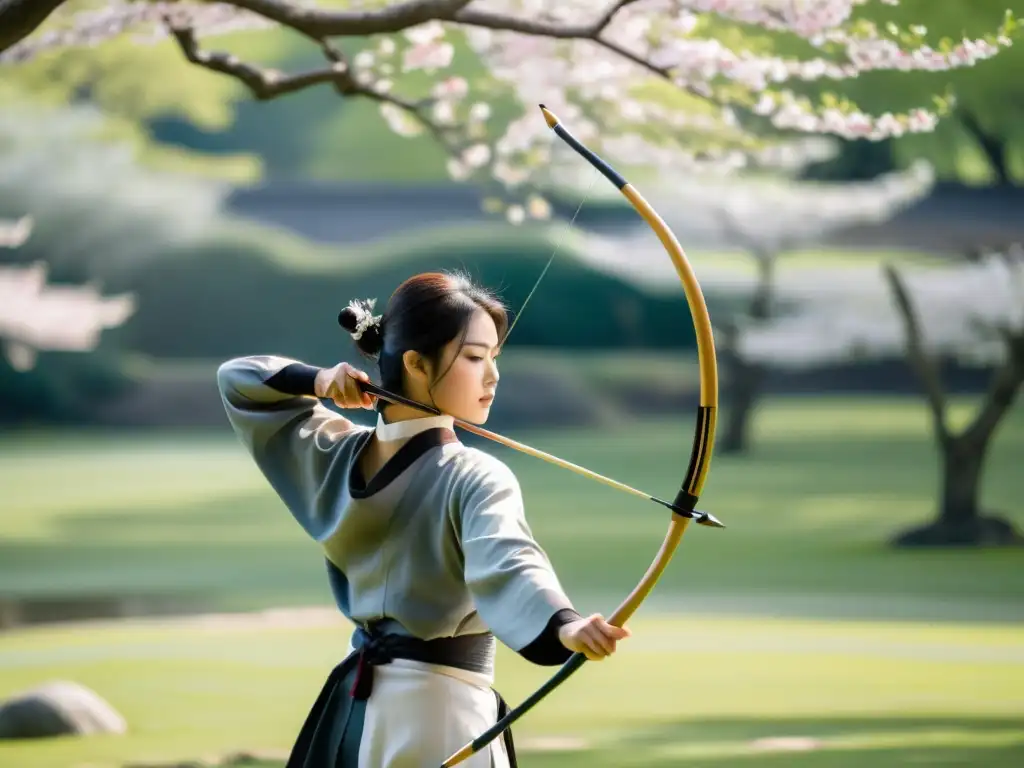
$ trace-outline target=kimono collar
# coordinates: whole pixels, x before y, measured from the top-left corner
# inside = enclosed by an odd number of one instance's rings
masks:
[[[378,414],[376,433],[377,439],[383,441],[391,441],[405,439],[430,429],[439,428],[454,429],[454,417],[446,415],[423,417],[387,423],[383,420],[382,414]]]

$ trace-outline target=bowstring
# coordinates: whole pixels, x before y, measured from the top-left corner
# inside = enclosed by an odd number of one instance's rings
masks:
[[[599,172],[595,168],[591,176],[591,180],[578,206],[568,224],[563,230],[557,241],[555,246],[544,267],[517,313],[511,325],[503,338],[501,345],[503,347],[526,307],[539,285],[551,266],[565,239],[572,230],[577,216],[588,199],[599,176]]]

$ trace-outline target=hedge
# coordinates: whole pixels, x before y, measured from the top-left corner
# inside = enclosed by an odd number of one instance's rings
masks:
[[[415,273],[433,270],[461,270],[499,292],[513,312],[519,309],[553,251],[555,239],[542,229],[511,230],[504,226],[474,226],[403,237],[363,249],[321,248],[274,230],[244,226],[226,229],[197,243],[168,250],[122,286],[136,292],[140,307],[125,329],[127,347],[144,354],[171,358],[214,358],[258,352],[286,354],[322,364],[351,353],[351,346],[335,319],[350,298],[377,297],[379,311],[400,282]],[[514,331],[511,343],[524,346],[576,349],[692,348],[695,343],[689,311],[682,292],[657,295],[583,264],[570,244],[561,248]]]

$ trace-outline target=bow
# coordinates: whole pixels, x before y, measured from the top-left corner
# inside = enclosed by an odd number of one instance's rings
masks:
[[[606,162],[575,138],[545,106],[540,109],[550,129],[587,160],[621,192],[653,230],[670,256],[682,283],[695,327],[700,369],[700,400],[691,455],[685,478],[673,502],[668,502],[554,456],[459,420],[455,424],[469,431],[512,448],[662,505],[673,511],[668,531],[653,561],[640,581],[607,621],[614,626],[623,626],[646,598],[668,565],[691,520],[712,527],[725,527],[709,513],[694,510],[709,469],[714,440],[718,401],[718,376],[711,321],[700,286],[680,244],[670,229],[640,193]],[[574,653],[548,681],[484,733],[449,757],[441,766],[447,768],[457,765],[485,747],[580,668],[587,659],[583,653]],[[365,390],[385,399],[414,407],[438,415],[438,410],[395,395],[373,385],[363,384]]]
[[[641,194],[605,161],[574,137],[544,105],[539,105],[545,120],[555,134],[586,159],[621,192],[653,230],[670,256],[682,283],[695,327],[700,369],[700,400],[691,455],[686,476],[672,504],[649,496],[652,500],[669,508],[673,512],[667,533],[653,561],[640,581],[607,621],[614,626],[623,626],[646,598],[668,565],[691,520],[714,527],[725,527],[710,514],[697,512],[695,508],[709,469],[714,440],[718,401],[718,376],[711,321],[700,286],[680,244],[670,229]],[[548,681],[484,733],[452,755],[442,764],[442,768],[455,766],[486,746],[582,666],[586,659],[583,653],[574,653]]]

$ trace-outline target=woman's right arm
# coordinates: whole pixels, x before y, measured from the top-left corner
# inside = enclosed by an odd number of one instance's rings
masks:
[[[358,391],[354,378],[365,378],[365,374],[343,364],[330,369],[323,369],[277,355],[232,358],[221,365],[217,373],[218,388],[231,426],[277,494],[309,535],[316,539],[329,535],[335,525],[333,503],[337,483],[346,479],[331,470],[338,450],[345,440],[361,430],[356,424],[325,407],[318,398],[326,395],[343,407],[366,407],[369,398]],[[352,379],[351,387],[345,387],[343,382]]]
[[[546,666],[564,663],[573,652],[583,653],[589,660],[599,660],[616,651],[617,641],[629,636],[629,630],[612,626],[598,613],[584,618],[572,607],[546,554],[534,538],[526,521],[519,485],[511,471],[500,461],[483,460],[489,467],[467,482],[455,519],[464,561],[464,577],[482,619],[502,642],[531,662]]]

